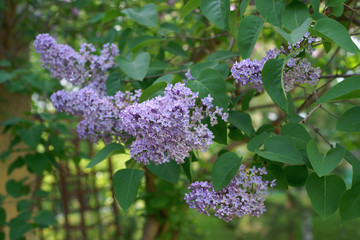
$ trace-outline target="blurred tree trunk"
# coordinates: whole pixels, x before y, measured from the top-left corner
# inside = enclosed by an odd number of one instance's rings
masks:
[[[22,29],[16,28],[20,18],[17,13],[17,5],[16,1],[6,0],[6,8],[0,12],[0,60],[9,60],[15,68],[18,67],[19,62],[27,61],[29,57],[29,43],[24,38],[20,37]],[[9,118],[14,117],[23,117],[25,112],[30,112],[30,95],[28,94],[10,93],[4,84],[0,84],[0,123]],[[5,187],[6,183],[9,179],[19,180],[28,177],[27,183],[35,183],[35,177],[27,171],[25,167],[16,170],[9,176],[7,176],[7,171],[9,166],[20,154],[11,154],[4,162],[0,162],[0,195],[7,195]],[[16,204],[20,200],[8,197],[3,204],[7,215],[7,221],[17,216]],[[10,133],[2,134],[3,128],[0,128],[0,152],[8,150],[11,139]],[[27,234],[26,239],[32,239],[32,237]],[[6,235],[8,237],[7,229],[5,229]],[[22,143],[18,146],[21,147]]]

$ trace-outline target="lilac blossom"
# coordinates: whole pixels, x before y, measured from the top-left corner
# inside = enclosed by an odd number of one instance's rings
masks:
[[[283,75],[284,85],[286,91],[291,91],[297,83],[307,83],[312,85],[317,83],[321,74],[320,68],[314,68],[306,58],[301,59],[297,57],[301,51],[305,50],[306,53],[311,54],[313,50],[311,43],[315,41],[315,38],[311,37],[309,33],[306,33],[304,37],[300,41],[293,45],[289,44],[287,48],[281,47],[280,49],[276,49],[269,50],[261,60],[255,60],[245,59],[239,62],[234,63],[231,69],[231,76],[235,79],[235,83],[239,83],[241,86],[248,85],[260,92],[264,90],[261,77],[261,72],[264,65],[269,59],[273,59],[282,54],[286,55],[293,54],[292,58],[287,60]]]
[[[126,132],[137,139],[133,142],[130,150],[131,156],[140,163],[147,164],[152,161],[156,164],[160,164],[168,162],[172,159],[179,163],[183,163],[185,158],[189,156],[189,152],[193,150],[207,150],[214,137],[213,133],[209,130],[207,125],[201,122],[206,117],[210,117],[210,125],[217,124],[216,116],[220,116],[223,120],[227,120],[228,114],[223,112],[223,108],[214,107],[212,103],[212,98],[210,95],[201,101],[199,100],[198,93],[194,93],[182,83],[178,83],[174,85],[169,84],[165,89],[164,96],[157,96],[156,98],[140,103],[136,103],[127,107],[121,114],[122,123]]]
[[[135,102],[137,103],[142,91],[136,91],[134,94],[129,92],[117,92],[115,96],[106,96],[106,97],[99,95],[94,89],[87,87],[85,87],[77,91],[69,91],[61,90],[55,93],[51,96],[51,100],[57,111],[65,112],[72,115],[80,117],[82,119],[77,128],[78,133],[80,138],[86,138],[93,142],[98,142],[101,138],[106,144],[115,141],[126,141],[130,136],[124,132],[124,127],[120,118],[120,114],[123,109]]]
[[[115,65],[115,57],[118,56],[119,52],[116,45],[108,43],[104,45],[100,55],[95,55],[96,49],[92,44],[83,43],[78,53],[74,49],[67,45],[57,43],[55,39],[48,34],[39,34],[34,42],[34,46],[37,53],[41,55],[42,66],[50,71],[51,76],[59,80],[64,79],[76,86],[88,86],[105,96],[105,82],[108,76],[106,71]]]
[[[275,186],[275,180],[271,181],[262,180],[262,175],[268,174],[264,168],[252,168],[247,171],[245,169],[245,165],[241,165],[236,176],[234,177],[226,187],[219,191],[215,192],[211,182],[203,181],[197,181],[191,184],[188,189],[192,191],[185,195],[185,200],[189,205],[190,208],[196,208],[201,213],[210,216],[210,212],[213,210],[215,216],[227,222],[237,217],[241,217],[245,215],[255,216],[258,217],[266,211],[265,205],[264,205],[266,190]]]

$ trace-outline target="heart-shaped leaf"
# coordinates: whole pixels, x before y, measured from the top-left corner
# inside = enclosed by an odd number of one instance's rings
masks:
[[[157,25],[157,8],[155,4],[151,3],[145,5],[141,8],[130,8],[122,10],[122,14],[123,13],[134,20],[135,21],[140,24],[149,27],[156,27]]]
[[[180,171],[180,165],[173,161],[168,162],[156,165],[151,161],[150,161],[149,165],[146,165],[147,169],[155,175],[163,179],[168,182],[176,184],[178,180]]]
[[[217,71],[213,69],[206,69],[201,72],[196,80],[188,80],[187,85],[193,92],[198,92],[201,99],[206,97],[210,94],[214,98],[213,102],[214,106],[218,106],[222,108],[227,112],[229,99],[226,93],[226,85],[223,76]]]
[[[329,150],[326,156],[324,157],[318,150],[316,144],[314,140],[312,140],[308,143],[307,147],[307,151],[309,159],[311,164],[318,176],[323,176],[331,172],[340,162],[344,156],[345,152],[345,150],[344,149],[339,147]]]
[[[336,126],[336,130],[346,132],[359,132],[360,130],[360,120],[359,122],[360,116],[360,106],[358,106],[350,109],[343,114],[338,121],[337,125]]]
[[[360,76],[354,76],[347,78],[336,85],[330,89],[317,100],[316,104],[319,104],[325,102],[339,100],[356,98],[360,98]]]
[[[292,31],[297,28],[306,20],[310,17],[308,10],[305,4],[301,2],[297,1],[294,1],[287,5],[282,15],[282,22],[285,28],[291,31]]]
[[[91,160],[87,167],[88,168],[92,167],[96,165],[105,159],[115,154],[122,153],[124,153],[125,149],[124,148],[121,144],[116,143],[112,143],[105,146],[105,147],[98,152],[97,153]]]
[[[241,161],[242,163],[242,158],[240,158],[234,153],[230,152],[226,152],[217,158],[213,166],[212,171],[212,183],[215,191],[218,191],[222,189],[227,186],[232,179],[233,179],[240,167]]]
[[[230,4],[230,0],[201,0],[200,3],[200,8],[205,17],[207,18],[218,27],[222,29],[227,30],[229,29]]]
[[[264,87],[266,91],[269,95],[275,104],[277,104],[283,111],[288,112],[288,104],[289,106],[288,100],[286,96],[283,81],[283,71],[285,64],[285,59],[270,59],[265,63],[261,74],[263,82]]]
[[[249,58],[252,52],[256,42],[264,24],[265,20],[253,15],[249,15],[242,19],[239,25],[238,32],[238,48],[241,56],[245,59],[245,58]]]
[[[315,174],[317,173],[313,173],[308,176],[305,186],[309,197],[316,212],[324,219],[328,218],[332,214],[338,209],[340,199],[343,193],[345,192],[346,188],[345,182],[339,176],[335,175],[319,177]]]
[[[254,129],[253,128],[250,115],[246,113],[242,113],[234,111],[229,111],[229,117],[228,121],[236,127],[241,130],[248,136],[250,137],[254,135],[255,133]]]
[[[113,186],[115,197],[119,204],[125,212],[129,207],[135,201],[139,186],[144,175],[143,171],[131,168],[129,169],[123,169],[116,172],[113,177]]]
[[[313,29],[330,39],[342,48],[346,50],[355,54],[359,54],[360,50],[359,49],[354,43],[351,39],[349,34],[345,27],[340,23],[336,20],[325,17],[320,19],[314,24],[314,25]]]
[[[264,150],[262,150],[254,149],[257,154],[264,158],[274,161],[285,163],[296,164],[303,163],[302,157],[301,153],[297,150],[295,146],[287,137],[279,136],[273,136],[265,140],[264,145]]]
[[[341,218],[343,222],[357,218],[360,216],[360,186],[356,186],[356,187],[349,190],[344,193],[340,201],[339,211]]]
[[[149,69],[150,61],[150,54],[146,52],[142,52],[141,54],[140,52],[132,62],[127,59],[127,58],[123,56],[119,56],[118,60],[117,58],[117,64],[118,62],[119,66],[124,73],[130,77],[136,80],[141,81],[144,79]]]
[[[285,1],[283,0],[255,0],[255,4],[257,9],[260,13],[262,17],[268,19],[266,20],[274,26],[276,26],[281,27],[282,25],[281,16],[282,18],[282,12],[284,11],[285,7]]]

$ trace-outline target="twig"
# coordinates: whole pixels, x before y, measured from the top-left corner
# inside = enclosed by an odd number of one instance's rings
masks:
[[[310,124],[306,122],[304,123],[309,127],[321,137],[331,148],[335,148],[334,147],[326,138],[326,137],[321,134],[318,128],[316,128]]]
[[[329,114],[338,119],[340,118],[340,117],[333,113],[332,113],[326,109],[322,106],[319,107]]]
[[[305,123],[306,125],[306,122],[308,119],[313,113],[314,112],[321,106],[319,103],[318,105],[314,107],[304,119],[299,122],[299,124],[301,124]]]
[[[354,74],[347,74],[337,75],[339,74],[331,75],[325,75],[319,77],[322,79],[328,79],[342,77],[344,78],[354,76],[359,76],[360,74],[360,73],[356,73]]]
[[[188,70],[176,70],[178,71],[168,72],[157,74],[150,76],[145,77],[145,79],[151,79],[163,76],[169,74],[176,74],[185,72]]]

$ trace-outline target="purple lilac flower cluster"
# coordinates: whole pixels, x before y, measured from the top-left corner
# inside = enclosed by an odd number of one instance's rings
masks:
[[[264,168],[258,168],[252,167],[249,172],[245,170],[245,165],[242,164],[237,174],[224,189],[215,192],[211,182],[201,182],[197,181],[191,184],[189,188],[191,192],[185,195],[185,200],[189,205],[190,208],[196,208],[201,213],[210,216],[209,210],[212,209],[215,211],[215,216],[227,222],[237,217],[241,217],[245,215],[249,215],[258,217],[266,211],[264,203],[266,190],[275,186],[275,180],[271,181],[262,180],[262,175],[268,174]]]
[[[189,156],[189,152],[193,150],[206,150],[214,137],[213,133],[208,129],[207,125],[200,122],[206,117],[210,117],[210,121],[211,125],[217,124],[217,116],[220,116],[226,122],[228,114],[224,112],[222,108],[214,107],[212,103],[212,98],[210,95],[200,101],[198,94],[193,92],[182,83],[178,83],[174,85],[169,84],[164,91],[164,96],[159,96],[153,99],[140,103],[136,103],[127,107],[121,114],[122,123],[126,132],[137,139],[132,143],[130,152],[132,157],[140,163],[147,164],[152,161],[156,164],[160,164],[168,162],[172,159],[179,163],[183,163],[185,158]]]
[[[133,103],[137,103],[141,95],[141,91],[136,91],[134,94],[129,92],[117,92],[115,96],[100,96],[94,89],[87,87],[85,87],[77,91],[72,91],[68,92],[64,90],[61,90],[55,93],[51,96],[51,100],[55,108],[59,111],[81,117],[81,121],[78,125],[77,130],[80,137],[85,139],[86,138],[93,142],[99,141],[100,139],[107,143],[114,141],[126,141],[130,136],[124,131],[124,127],[120,118],[121,111]]]
[[[117,46],[114,44],[105,44],[99,56],[94,54],[96,50],[94,46],[86,43],[81,45],[79,52],[76,52],[74,49],[67,45],[57,43],[55,39],[48,34],[39,34],[34,42],[34,46],[37,53],[41,55],[42,66],[50,71],[51,76],[59,80],[64,79],[76,86],[83,86],[87,80],[88,81],[87,85],[105,96],[105,82],[107,78],[106,71],[115,65],[115,58],[119,53]]]
[[[131,147],[131,155],[139,162],[146,164],[152,161],[157,165],[174,159],[178,163],[182,163],[192,150],[206,150],[215,136],[201,120],[209,116],[211,125],[217,124],[218,115],[226,122],[228,115],[223,109],[212,105],[213,99],[210,95],[200,100],[197,93],[193,92],[182,83],[174,85],[169,84],[165,90],[164,95],[142,103],[138,103],[141,93],[140,89],[134,93],[126,92],[117,92],[115,96],[107,96],[105,92],[105,82],[108,75],[106,71],[115,64],[114,59],[119,53],[115,45],[105,44],[99,56],[95,55],[96,50],[94,46],[90,44],[81,45],[79,52],[74,51],[71,47],[56,43],[55,39],[47,34],[39,34],[36,39],[34,44],[37,52],[41,54],[41,60],[45,68],[49,69],[52,76],[60,80],[65,79],[74,85],[80,86],[79,90],[68,91],[62,90],[55,93],[50,97],[55,109],[81,118],[77,130],[80,137],[96,142],[102,140],[106,143],[117,141],[126,141],[131,136],[136,138]],[[190,71],[187,77],[192,78]]]
[[[316,84],[318,81],[321,73],[320,68],[314,68],[306,58],[299,58],[298,56],[301,51],[305,51],[306,53],[311,54],[313,50],[311,43],[315,41],[315,38],[311,37],[308,32],[301,40],[294,45],[288,44],[287,48],[282,47],[279,49],[273,49],[268,51],[265,57],[260,60],[255,60],[245,59],[239,62],[235,62],[232,67],[231,70],[232,77],[235,79],[235,83],[239,83],[243,86],[248,85],[260,92],[264,90],[261,77],[261,72],[264,65],[269,59],[273,59],[282,54],[286,55],[293,54],[293,57],[287,61],[283,76],[285,91],[291,91],[296,83],[307,83],[311,85]]]

